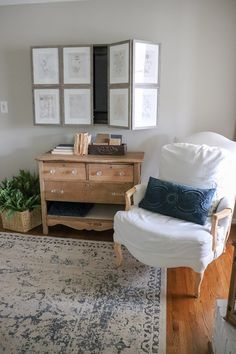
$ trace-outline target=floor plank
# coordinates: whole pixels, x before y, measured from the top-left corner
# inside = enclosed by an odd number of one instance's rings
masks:
[[[192,295],[194,283],[194,273],[191,269],[185,268],[168,269],[167,292],[167,354],[211,354],[209,344],[211,340],[216,299],[226,299],[228,295],[233,253],[232,240],[236,240],[236,225],[233,225],[227,247],[226,253],[219,257],[217,260],[210,264],[205,272],[201,290],[201,295],[199,299],[194,299]],[[62,226],[56,226],[50,228],[49,236],[106,241],[112,241],[113,230],[100,232],[92,231],[78,231]],[[40,226],[31,231],[27,234],[42,235],[42,228]],[[0,223],[0,231],[4,231],[1,225]]]

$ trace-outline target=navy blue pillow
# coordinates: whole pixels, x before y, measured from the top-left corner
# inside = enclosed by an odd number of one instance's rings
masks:
[[[185,220],[202,225],[205,224],[211,204],[212,199],[216,189],[202,189],[184,185],[169,182],[150,177],[144,198],[139,204],[139,207],[146,209],[150,211],[173,217]]]

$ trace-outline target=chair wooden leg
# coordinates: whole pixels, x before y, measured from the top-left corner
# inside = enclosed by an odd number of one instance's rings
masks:
[[[224,244],[223,254],[224,253],[226,252],[227,243],[229,236],[231,228],[231,224],[230,224],[227,232]]]
[[[114,245],[114,250],[116,258],[116,265],[119,267],[121,265],[123,258],[122,253],[121,244],[115,242]]]
[[[200,290],[202,281],[203,280],[204,272],[205,271],[198,273],[196,273],[195,283],[194,292],[194,297],[199,298],[200,294]]]

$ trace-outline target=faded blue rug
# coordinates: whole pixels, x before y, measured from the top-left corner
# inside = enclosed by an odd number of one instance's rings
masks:
[[[117,269],[114,262],[113,244],[106,242],[86,241],[48,237],[20,235],[7,233],[0,233],[0,353],[15,354],[57,353],[80,354],[98,353],[111,354],[165,353],[166,331],[166,274],[163,270],[146,266],[138,262],[125,249],[123,265]]]

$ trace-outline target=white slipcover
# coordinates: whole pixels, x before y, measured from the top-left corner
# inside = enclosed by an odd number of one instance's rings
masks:
[[[137,185],[134,197],[134,204],[129,211],[120,211],[115,215],[114,222],[114,241],[126,246],[130,253],[140,261],[151,266],[170,267],[186,266],[191,268],[197,272],[203,272],[209,263],[223,252],[225,239],[230,222],[230,218],[223,219],[218,228],[216,253],[212,251],[211,219],[209,218],[204,226],[182,220],[151,212],[138,207],[139,201],[143,198],[146,189],[146,185]],[[166,180],[184,184],[195,187],[206,188],[216,187],[217,191],[214,203],[214,209],[218,203],[218,211],[223,210],[225,207],[233,209],[235,193],[234,193],[231,174],[235,163],[235,156],[233,157],[232,151],[219,144],[220,147],[214,146],[192,144],[188,142],[182,143],[168,144],[162,148],[160,167],[160,174],[159,178]],[[224,142],[229,141],[235,147],[236,144],[223,137],[220,136],[220,142]]]

